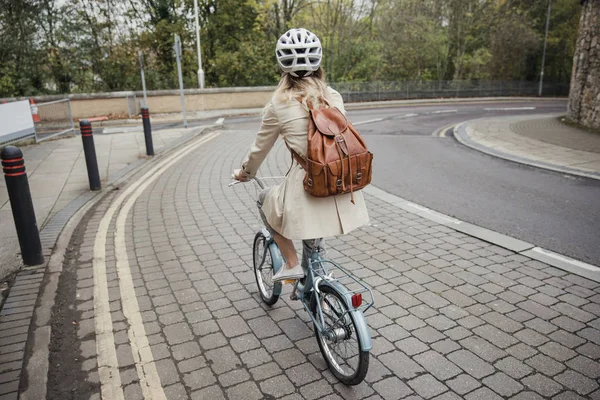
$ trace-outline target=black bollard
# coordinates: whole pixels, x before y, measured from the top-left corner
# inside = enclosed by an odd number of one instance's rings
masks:
[[[144,133],[145,137],[146,151],[148,156],[153,156],[154,154],[153,144],[152,137],[151,126],[149,114],[149,110],[146,106],[141,108],[143,123]]]
[[[101,189],[101,185],[95,148],[91,123],[87,120],[80,120],[80,129],[88,174],[90,190],[95,191]]]
[[[30,266],[44,264],[44,259],[40,238],[33,205],[22,153],[21,150],[13,146],[7,146],[0,153],[6,184],[11,206],[24,264]]]

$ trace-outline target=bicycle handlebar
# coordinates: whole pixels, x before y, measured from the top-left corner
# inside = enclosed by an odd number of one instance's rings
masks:
[[[266,185],[264,181],[264,180],[269,179],[282,179],[286,177],[284,176],[272,176],[270,177],[255,177],[250,179],[246,181],[236,181],[238,180],[229,183],[227,187],[231,187],[241,183],[246,183],[255,182],[261,189],[265,189]]]

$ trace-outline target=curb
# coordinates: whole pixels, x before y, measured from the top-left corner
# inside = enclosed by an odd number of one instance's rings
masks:
[[[455,230],[512,251],[516,253],[552,266],[600,283],[600,267],[585,263],[563,255],[542,248],[530,243],[481,227],[462,221],[411,202],[400,197],[373,186],[368,186],[362,190],[381,200],[406,211]]]
[[[546,97],[542,98],[534,97],[484,97],[482,98],[465,98],[431,99],[397,100],[388,101],[360,102],[353,103],[349,102],[344,104],[345,110],[355,110],[375,108],[406,107],[416,105],[422,105],[453,104],[462,103],[466,104],[479,103],[491,103],[503,101],[517,102],[526,101],[562,101],[567,99],[560,97]],[[263,108],[248,108],[246,113],[242,108],[239,112],[232,113],[224,109],[222,113],[212,116],[199,118],[189,117],[187,122],[208,120],[221,117],[225,118],[251,116],[256,116],[261,115]],[[127,119],[123,120],[111,120],[98,123],[94,126],[102,127],[121,126],[135,126],[141,124],[141,120],[133,119]],[[179,113],[177,118],[152,121],[157,124],[168,123],[177,123],[182,122],[182,118]]]
[[[454,137],[463,145],[495,157],[522,164],[561,173],[579,176],[592,179],[600,180],[600,173],[588,172],[573,168],[560,166],[554,164],[533,160],[496,150],[481,144],[473,140],[468,134],[466,129],[469,123],[480,119],[474,119],[457,124],[454,128]]]
[[[33,276],[42,276],[35,291],[37,297],[29,312],[29,321],[20,368],[14,369],[20,371],[17,380],[13,382],[14,390],[10,393],[0,396],[4,399],[41,399],[46,397],[46,387],[49,364],[49,346],[51,339],[51,319],[66,249],[76,228],[89,210],[149,165],[163,158],[177,148],[214,129],[219,129],[223,125],[211,125],[192,128],[190,135],[179,139],[152,158],[139,159],[116,173],[100,192],[84,192],[57,213],[42,229],[40,233],[47,262],[43,265],[31,268],[24,268],[18,271],[15,283],[22,280],[26,282]],[[10,290],[5,304],[9,303],[11,294]]]

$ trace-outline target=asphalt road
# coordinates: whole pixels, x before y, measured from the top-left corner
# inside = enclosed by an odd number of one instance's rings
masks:
[[[566,110],[566,100],[552,101],[490,102],[475,104],[453,104],[409,106],[350,111],[348,115],[364,137],[375,156],[373,182],[375,186],[406,199],[448,215],[531,243],[594,265],[600,265],[600,181],[562,174],[519,164],[493,157],[463,146],[452,137],[431,136],[440,128],[472,119],[501,115],[560,113]],[[226,119],[225,124],[256,131],[260,123],[257,117]]]

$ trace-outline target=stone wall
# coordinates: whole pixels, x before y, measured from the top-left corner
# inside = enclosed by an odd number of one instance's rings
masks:
[[[184,91],[186,108],[188,112],[229,109],[261,108],[268,102],[271,97],[275,87],[240,87],[236,88],[187,89]],[[127,117],[129,112],[128,105],[128,99],[133,108],[133,95],[135,94],[138,102],[143,100],[143,92],[112,92],[108,93],[78,94],[51,96],[38,96],[32,97],[38,105],[51,101],[68,98],[71,104],[72,117],[76,120],[82,118],[87,118],[101,116],[111,116]],[[148,107],[152,113],[181,113],[181,100],[179,90],[157,90],[148,92]],[[42,119],[46,121],[61,120],[65,118],[64,113],[56,113],[56,109],[40,106],[38,111]],[[23,100],[29,98],[12,98],[8,101]]]
[[[593,128],[600,129],[600,0],[583,0],[578,39],[574,58],[568,109],[568,115],[571,120],[582,125]]]

